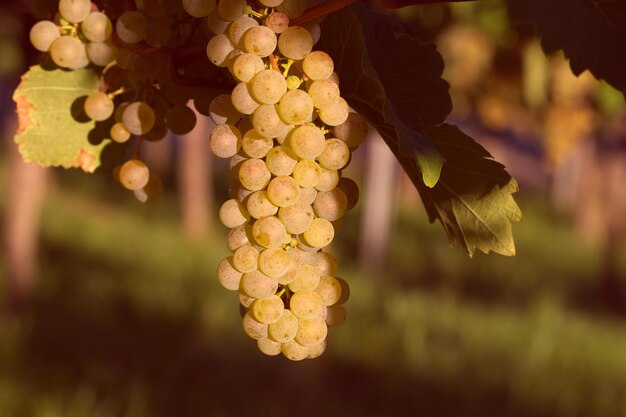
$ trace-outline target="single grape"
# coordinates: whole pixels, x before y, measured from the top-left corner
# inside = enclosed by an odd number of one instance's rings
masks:
[[[272,340],[268,338],[257,339],[257,346],[259,350],[264,354],[270,356],[275,356],[281,354],[281,344]]]
[[[91,0],[60,0],[58,4],[58,9],[60,14],[63,18],[69,22],[74,23],[79,23],[86,19],[89,14],[91,10]]]
[[[276,104],[286,92],[287,88],[285,79],[281,73],[272,69],[268,69],[259,72],[254,75],[249,84],[251,94],[254,99],[263,104]]]
[[[331,276],[327,275],[322,275],[316,288],[315,287],[315,292],[317,292],[321,299],[324,306],[330,306],[336,304],[341,298],[341,285],[338,280]]]
[[[279,35],[277,44],[280,53],[286,57],[296,60],[302,60],[311,50],[313,45],[313,41],[310,33],[304,28],[297,26],[291,26]]]
[[[347,210],[348,202],[345,194],[340,188],[334,188],[329,191],[320,191],[317,195],[312,207],[317,217],[323,218],[332,222],[341,219]]]
[[[111,43],[108,41],[106,42],[91,42],[87,44],[86,49],[86,53],[89,61],[93,63],[94,65],[103,67],[114,61],[116,58],[117,48]]]
[[[244,49],[243,41],[242,39],[246,31],[251,28],[259,25],[257,21],[249,16],[245,15],[232,22],[228,28],[228,36],[232,44],[239,49]]]
[[[315,291],[301,291],[292,295],[289,303],[289,307],[292,313],[299,319],[306,319],[313,318],[319,315],[323,307],[321,298]]]
[[[242,225],[231,229],[228,234],[227,243],[229,250],[234,251],[240,247],[246,244],[250,243],[251,229],[250,225]]]
[[[145,37],[147,30],[148,23],[145,16],[141,12],[135,11],[125,11],[118,19],[115,27],[117,36],[124,42],[130,44],[134,44],[142,41]]]
[[[272,340],[283,343],[286,343],[293,340],[297,332],[298,326],[298,319],[289,309],[284,309],[281,313],[280,318],[275,322],[270,324],[268,328],[268,335]]]
[[[303,70],[307,77],[313,80],[320,80],[329,78],[332,74],[334,70],[334,64],[332,58],[326,53],[322,51],[313,51],[305,56],[302,63]]]
[[[350,112],[346,120],[342,123],[334,127],[333,130],[335,137],[345,142],[349,148],[353,149],[359,146],[366,138],[368,134],[368,124],[366,119],[362,116],[354,112]]]
[[[230,67],[232,75],[239,81],[244,82],[248,82],[258,73],[264,70],[265,66],[262,59],[257,55],[250,53],[243,53],[236,57],[231,63]]]
[[[206,21],[208,29],[215,35],[224,34],[230,22],[226,21],[227,20],[222,19],[217,8],[213,8],[215,9],[206,17]]]
[[[245,333],[251,338],[256,340],[263,339],[267,338],[268,332],[268,324],[261,323],[254,319],[251,311],[248,311],[243,318],[243,328]]]
[[[280,248],[270,248],[262,251],[258,260],[260,271],[269,276],[278,278],[284,275],[288,270],[292,262],[292,257],[284,250]]]
[[[316,218],[311,223],[307,229],[302,234],[304,239],[307,244],[315,248],[321,248],[327,246],[334,239],[334,229],[332,224],[328,220],[321,218]]]
[[[247,244],[240,247],[234,251],[233,256],[233,265],[235,269],[243,273],[246,273],[254,271],[257,269],[258,260],[259,256],[259,251],[250,244]]]
[[[305,125],[297,128],[293,131],[290,137],[290,145],[295,154],[302,159],[314,160],[316,158],[323,152],[325,145],[325,137],[323,132],[318,127],[310,125]]]
[[[243,225],[249,221],[249,215],[243,206],[237,200],[231,199],[224,202],[220,208],[219,213],[219,218],[222,224],[229,228],[232,228]]]
[[[310,96],[302,90],[295,89],[287,92],[281,97],[278,106],[278,113],[281,118],[286,124],[297,125],[302,124],[310,120],[313,112],[313,102]]]
[[[230,158],[237,154],[237,153],[241,147],[241,143],[242,139],[241,134],[235,126],[228,124],[223,124],[215,127],[211,132],[209,136],[209,145],[212,153],[221,158]]]
[[[259,219],[254,224],[252,228],[252,234],[256,242],[257,243],[265,248],[279,247],[283,244],[286,234],[286,229],[282,222],[276,216],[271,216]]]
[[[227,257],[220,262],[218,266],[217,277],[219,283],[226,289],[235,291],[239,289],[241,279],[243,274],[235,269],[233,263],[232,257]]]
[[[29,35],[31,44],[38,50],[42,52],[48,52],[54,40],[55,40],[61,36],[58,26],[54,22],[45,20],[37,22],[31,29]]]
[[[241,183],[245,188],[252,191],[256,191],[264,189],[270,180],[271,175],[263,160],[252,158],[243,162],[239,168],[239,172],[238,176]]]
[[[276,278],[271,278],[257,270],[249,273],[244,273],[241,280],[240,291],[249,296],[257,299],[271,296],[277,291],[278,285]]]
[[[252,158],[262,158],[266,156],[269,151],[273,148],[273,141],[271,138],[267,138],[259,134],[254,129],[250,129],[243,137],[242,142],[242,148],[245,154]]]
[[[113,29],[111,21],[104,13],[98,12],[91,12],[81,24],[81,30],[84,36],[91,42],[103,42],[109,38]]]
[[[279,218],[285,226],[287,232],[293,234],[301,234],[309,227],[314,218],[314,212],[310,205],[298,203],[288,207],[283,207],[279,209],[278,216]]]
[[[86,52],[86,46],[76,38],[67,35],[63,35],[55,39],[50,46],[50,55],[53,62],[60,67],[70,69],[78,69],[86,67],[89,63]]]
[[[144,102],[134,102],[127,106],[122,115],[122,122],[129,132],[135,135],[142,135],[147,133],[154,127],[156,119],[154,111],[149,105]]]
[[[279,34],[286,30],[289,26],[289,17],[285,14],[277,11],[273,11],[270,15],[266,17],[265,26],[271,29],[274,33]]]
[[[275,206],[282,207],[288,207],[293,205],[298,201],[300,188],[295,180],[290,176],[278,176],[270,181],[267,187],[267,194],[269,199]]]
[[[300,187],[304,188],[313,189],[319,183],[321,176],[321,169],[319,165],[315,162],[311,160],[300,160],[296,165],[293,170],[292,176],[296,181]]]
[[[100,91],[95,91],[88,96],[84,103],[84,111],[89,118],[95,121],[103,121],[109,118],[114,113],[114,104],[111,98],[106,94]]]
[[[340,96],[340,91],[338,85],[329,79],[322,80],[317,80],[311,83],[308,88],[308,93],[312,99],[314,107],[320,109],[328,107],[336,101]]]
[[[331,170],[339,170],[343,168],[348,164],[350,157],[350,151],[346,143],[336,138],[332,138],[327,140],[326,140],[324,149],[317,159],[321,167]]]
[[[299,361],[303,360],[307,358],[309,354],[309,348],[303,346],[299,344],[294,341],[289,342],[281,344],[281,350],[284,356],[288,359],[294,361]]]
[[[338,171],[321,168],[321,172],[320,179],[315,188],[319,191],[330,191],[336,187],[339,181],[339,176]]]
[[[246,201],[246,207],[248,211],[251,216],[257,219],[264,217],[271,216],[275,215],[278,211],[278,207],[273,204],[268,198],[267,193],[264,189],[259,191],[256,191],[249,195]]]
[[[148,182],[150,175],[149,169],[142,161],[135,159],[131,159],[122,165],[119,172],[119,181],[124,187],[130,190],[138,190],[144,187]]]
[[[295,293],[303,291],[311,291],[316,290],[320,282],[321,277],[319,271],[314,266],[306,264],[302,264],[295,278],[289,285],[289,289]]]
[[[341,305],[333,305],[328,307],[327,306],[327,311],[325,321],[327,325],[333,327],[341,325],[346,319],[347,315],[346,309]]]
[[[299,321],[298,330],[294,339],[297,343],[307,347],[317,345],[321,343],[326,339],[328,328],[324,320],[319,317],[314,317],[309,319],[300,319]]]
[[[266,137],[271,138],[277,137],[282,135],[286,135],[291,128],[291,126],[284,123],[281,119],[276,110],[276,105],[264,104],[257,108],[252,115],[252,123],[256,131],[260,134]]]
[[[330,126],[336,126],[340,125],[346,121],[350,112],[349,111],[349,107],[347,103],[343,98],[340,97],[332,103],[325,107],[320,109],[319,113],[319,117],[321,121]]]
[[[229,63],[227,59],[229,55],[234,49],[234,47],[227,36],[223,34],[219,34],[211,38],[207,45],[206,52],[207,56],[212,63],[217,66],[222,67],[227,67]]]
[[[269,324],[277,322],[280,318],[284,309],[284,305],[282,299],[275,295],[270,295],[270,296],[262,298],[256,300],[252,306],[253,317],[259,322]]]
[[[112,140],[118,143],[123,143],[129,140],[131,133],[126,129],[122,123],[118,122],[111,127],[110,131],[110,135]]]
[[[252,98],[249,91],[248,84],[244,82],[241,82],[232,90],[231,95],[231,100],[234,107],[237,111],[245,115],[249,115],[253,113],[260,105],[260,104]]]
[[[266,26],[256,26],[248,29],[245,33],[242,40],[246,51],[254,54],[260,57],[266,57],[273,53],[277,45],[277,38],[275,33],[271,29]]]
[[[266,164],[268,169],[273,175],[280,176],[284,176],[291,175],[295,167],[298,162],[298,158],[290,148],[280,145],[282,146],[276,146],[269,150],[266,156]]]

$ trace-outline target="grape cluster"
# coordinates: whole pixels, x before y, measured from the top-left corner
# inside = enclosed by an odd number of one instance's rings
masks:
[[[238,291],[243,313],[243,328],[247,335],[256,340],[259,350],[268,355],[282,354],[293,361],[317,357],[325,350],[328,327],[341,324],[347,315],[342,304],[347,300],[349,288],[344,280],[337,277],[337,264],[332,255],[321,250],[333,241],[335,230],[345,213],[356,204],[359,189],[352,180],[340,174],[350,161],[351,151],[360,145],[367,135],[367,123],[358,114],[351,112],[347,103],[341,96],[332,58],[322,51],[312,51],[320,30],[290,25],[288,21],[306,8],[306,2],[261,0],[262,5],[277,9],[255,11],[243,1],[220,0],[216,6],[223,24],[215,26],[215,35],[207,44],[207,57],[216,65],[227,68],[237,83],[231,93],[218,96],[211,103],[210,114],[216,125],[209,137],[210,148],[216,156],[230,159],[230,167],[235,180],[230,199],[221,206],[219,218],[229,229],[228,246],[233,254],[220,262],[217,279],[226,289]]]
[[[98,66],[105,66],[114,60],[116,49],[113,45],[110,38],[113,30],[112,22],[107,15],[95,9],[89,0],[60,0],[57,13],[54,21],[46,20],[38,22],[30,30],[30,41],[37,50],[50,53],[51,60],[61,68],[72,69],[79,69],[87,67],[91,63]]]

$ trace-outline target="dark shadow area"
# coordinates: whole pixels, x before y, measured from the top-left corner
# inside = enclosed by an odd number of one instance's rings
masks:
[[[437,382],[401,370],[400,365],[393,368],[355,362],[328,354],[317,360],[293,363],[281,357],[266,357],[256,351],[254,344],[236,335],[237,329],[231,329],[234,335],[208,334],[196,317],[177,317],[158,312],[140,313],[123,293],[91,302],[82,289],[81,273],[94,264],[105,267],[104,274],[114,276],[127,266],[96,263],[89,254],[70,252],[66,248],[50,246],[46,260],[65,259],[54,273],[60,281],[53,291],[47,291],[34,300],[24,318],[32,325],[19,356],[10,366],[13,379],[26,386],[34,393],[70,393],[86,385],[93,388],[101,402],[114,406],[115,415],[128,415],[132,394],[139,388],[144,394],[150,415],[167,417],[226,416],[388,416],[421,415],[427,416],[534,417],[542,416],[510,400],[507,388],[478,386],[467,380]]]

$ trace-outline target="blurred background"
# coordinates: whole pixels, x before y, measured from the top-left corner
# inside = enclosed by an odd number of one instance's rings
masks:
[[[23,165],[12,140],[16,125],[11,95],[26,64],[36,62],[25,41],[33,17],[5,5],[0,14],[0,91],[1,95],[0,212],[4,248],[0,253],[0,417],[165,416],[394,416],[626,416],[626,247],[623,240],[626,215],[626,116],[623,95],[585,73],[576,78],[562,55],[545,56],[530,28],[511,27],[501,2],[488,1],[450,6],[437,5],[405,8],[397,12],[419,39],[436,41],[446,63],[445,78],[450,82],[455,111],[448,119],[476,138],[519,180],[521,191],[516,196],[526,218],[513,226],[518,251],[515,258],[478,254],[472,260],[459,248],[450,248],[440,224],[429,225],[419,197],[380,139],[373,136],[355,154],[347,175],[360,183],[362,200],[346,217],[331,249],[352,289],[347,323],[331,332],[327,352],[319,359],[298,363],[262,355],[242,331],[237,296],[221,288],[215,278],[216,264],[226,255],[225,230],[216,219],[218,205],[227,198],[228,176],[224,163],[211,158],[206,145],[207,125],[203,122],[188,137],[171,137],[146,148],[148,164],[165,178],[166,192],[158,203],[143,206],[109,177]]]

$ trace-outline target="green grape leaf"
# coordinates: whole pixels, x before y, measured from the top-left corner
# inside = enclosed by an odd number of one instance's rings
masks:
[[[513,23],[533,24],[541,36],[544,49],[547,53],[562,50],[570,60],[572,69],[577,75],[588,69],[597,79],[603,79],[621,91],[626,93],[626,56],[621,51],[626,41],[626,2],[619,0],[509,0],[509,14]]]
[[[454,126],[442,123],[449,111],[447,84],[440,79],[442,68],[441,58],[433,45],[419,45],[413,40],[403,35],[390,39],[388,33],[394,33],[390,24],[380,21],[384,17],[370,16],[361,8],[358,12],[344,11],[328,16],[324,22],[322,48],[334,58],[336,71],[339,75],[342,94],[354,109],[367,118],[381,135],[409,176],[420,193],[431,222],[440,220],[451,243],[462,245],[471,257],[477,249],[487,254],[491,251],[505,255],[515,255],[511,221],[521,220],[521,212],[511,195],[518,190],[517,183],[485,149]],[[361,25],[368,27],[369,34],[364,34]],[[398,70],[397,64],[410,67]]]
[[[93,172],[100,166],[103,153],[111,141],[102,139],[107,135],[93,134],[99,130],[97,124],[86,117],[83,110],[85,96],[98,89],[100,83],[98,74],[90,69],[71,71],[56,69],[45,69],[40,66],[33,66],[22,76],[22,80],[15,92],[13,98],[17,105],[19,125],[15,140],[25,161],[45,166],[60,166],[66,168],[78,167],[87,172]]]
[[[444,62],[433,44],[422,45],[414,38],[401,34],[401,28],[387,15],[368,11],[365,7],[354,7],[358,17],[351,11],[342,11],[327,17],[323,24],[322,49],[332,55],[336,66],[345,74],[341,78],[342,94],[356,110],[367,118],[380,132],[386,134],[389,140],[397,142],[402,154],[416,159],[424,184],[431,187],[437,183],[443,163],[443,157],[431,139],[424,135],[421,130],[441,123],[451,111],[451,101],[448,90],[449,86],[441,77]]]
[[[486,253],[492,251],[509,256],[515,255],[515,247],[512,235],[512,222],[522,220],[522,214],[512,195],[519,190],[517,183],[506,171],[503,165],[494,160],[488,152],[471,138],[452,125],[443,124],[426,130],[426,134],[433,139],[446,158],[438,184],[433,189],[421,189],[420,193],[431,221],[440,220],[452,244],[458,243],[465,247],[471,257],[476,249]]]

